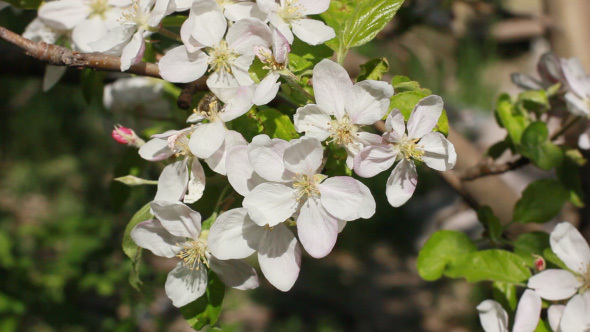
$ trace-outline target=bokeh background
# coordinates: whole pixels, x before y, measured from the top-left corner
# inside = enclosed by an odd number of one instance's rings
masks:
[[[144,137],[169,128],[182,128],[187,113],[174,107],[172,103],[154,104],[146,94],[142,103],[121,103],[108,108],[103,104],[101,78],[110,83],[122,75],[106,75],[85,71],[96,79],[82,84],[78,69],[68,69],[65,78],[48,93],[41,91],[44,66],[7,43],[0,40],[0,331],[70,332],[111,331],[192,331],[162,291],[166,275],[175,263],[146,253],[141,267],[142,293],[132,288],[128,282],[131,265],[121,249],[123,231],[132,214],[152,198],[155,187],[126,187],[112,179],[129,173],[156,180],[162,165],[149,165],[139,158],[136,150],[115,143],[109,135],[115,123],[134,128]],[[424,282],[415,271],[417,252],[430,233],[443,228],[459,229],[476,236],[481,232],[474,213],[436,173],[422,167],[417,194],[403,208],[394,209],[387,204],[383,191],[388,172],[366,182],[370,185],[377,200],[377,214],[371,219],[348,224],[331,255],[318,261],[305,256],[298,281],[289,293],[281,293],[264,281],[258,290],[247,292],[228,290],[219,327],[224,331],[315,331],[319,332],[354,331],[480,331],[475,305],[490,295],[489,285],[472,286],[463,281],[447,280]],[[346,64],[352,76],[369,57],[388,57],[391,66],[390,75],[406,75],[444,98],[452,126],[472,143],[467,154],[458,157],[478,160],[486,147],[504,136],[491,117],[496,95],[501,91],[518,92],[510,82],[510,72],[533,74],[540,54],[552,48],[561,56],[578,56],[589,70],[590,27],[580,16],[590,11],[584,0],[559,1],[555,0],[455,1],[407,0],[390,25],[374,41],[350,54]],[[512,190],[503,196],[509,209],[533,175],[526,169],[504,178],[509,186],[482,190]],[[20,33],[37,13],[8,8],[0,11],[0,25]],[[209,183],[204,195],[213,197],[224,185],[215,179]],[[587,211],[568,215],[587,229]],[[205,200],[195,206],[206,218],[211,205]]]

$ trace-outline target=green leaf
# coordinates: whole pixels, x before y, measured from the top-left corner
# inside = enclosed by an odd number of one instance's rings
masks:
[[[389,108],[392,109],[396,108],[400,110],[406,121],[408,120],[412,111],[417,103],[422,99],[428,96],[422,92],[418,91],[409,91],[405,92],[398,93],[392,96],[390,106]]]
[[[392,85],[394,88],[395,93],[399,93],[409,91],[418,91],[428,95],[433,94],[429,89],[421,88],[419,82],[415,81],[411,81],[408,77],[399,75],[395,75],[392,80]]]
[[[187,18],[187,16],[181,15],[171,15],[164,17],[162,21],[162,25],[166,27],[179,27],[184,23]]]
[[[342,47],[346,49],[363,45],[372,40],[385,26],[393,17],[402,4],[404,0],[363,0],[358,2],[353,13],[347,21],[340,35],[337,35]]]
[[[565,189],[569,191],[569,201],[577,207],[584,207],[584,197],[581,185],[580,168],[585,162],[584,158],[577,149],[566,150],[562,163],[556,167],[556,173],[559,180]]]
[[[280,138],[288,141],[295,138],[299,138],[299,134],[296,131],[290,117],[274,109],[271,108],[267,108],[263,110],[258,112],[256,116],[259,122],[262,127],[262,133],[266,134],[272,138]]]
[[[385,58],[377,58],[371,60],[360,66],[360,72],[356,79],[356,83],[364,80],[380,80],[384,74],[389,71],[389,61]]]
[[[124,253],[132,260],[132,271],[129,277],[129,281],[132,287],[138,290],[141,283],[139,276],[139,269],[141,260],[142,250],[140,247],[135,244],[130,235],[131,230],[139,223],[153,218],[153,216],[150,212],[150,205],[148,203],[135,213],[127,225],[123,237],[122,246]]]
[[[447,111],[443,109],[443,110],[440,117],[434,130],[435,131],[442,133],[445,137],[448,136],[449,128],[449,124],[448,117],[446,112]]]
[[[357,0],[331,0],[328,10],[321,14],[320,15],[327,25],[331,27],[335,30],[336,37],[324,43],[333,50],[338,51],[340,46],[340,42],[339,38],[346,23],[351,16],[354,11],[355,7],[357,3]]]
[[[477,211],[477,215],[479,220],[484,226],[487,230],[490,238],[493,242],[498,243],[502,243],[502,235],[503,229],[499,218],[495,216],[492,210],[489,206],[484,206]]]
[[[519,102],[526,111],[530,112],[534,112],[540,114],[546,111],[550,108],[546,92],[543,90],[529,90],[523,92],[519,94],[518,98]]]
[[[563,151],[557,146],[548,140],[548,130],[546,124],[543,122],[538,121],[530,124],[522,134],[521,139],[521,144],[517,146],[517,150],[524,156],[528,158],[538,167],[545,170],[549,170],[561,163],[563,156]]]
[[[201,297],[189,304],[180,308],[181,313],[191,327],[196,330],[200,330],[208,325],[212,325],[216,323],[221,313],[222,305],[225,294],[225,286],[216,274],[210,270],[208,272],[208,283],[205,295]]]
[[[307,69],[310,69],[322,60],[333,56],[334,51],[324,44],[313,46],[303,42],[297,38],[296,38],[291,46],[291,50],[289,54],[289,68],[292,72],[297,73]]]
[[[451,262],[448,269],[445,274],[450,277],[455,278],[463,277],[469,282],[477,282],[485,280],[515,284],[525,282],[531,275],[526,263],[518,256],[505,250],[495,249],[490,249],[466,254]]]
[[[261,133],[262,127],[256,117],[256,110],[253,109],[244,115],[237,118],[226,124],[228,127],[228,129],[233,129],[239,131],[244,137],[248,142],[251,142],[253,137]]]
[[[517,304],[516,289],[514,284],[505,283],[501,282],[494,282],[492,286],[494,300],[500,303],[503,307],[508,308],[515,311]]]
[[[423,279],[430,281],[438,279],[442,276],[447,266],[459,257],[465,254],[476,251],[476,246],[467,235],[462,232],[443,230],[435,233],[429,238],[419,253],[417,263],[418,272]]]
[[[553,331],[550,325],[547,320],[543,320],[541,319],[538,324],[536,328],[533,332],[549,332]]]
[[[493,145],[487,150],[486,155],[490,157],[495,160],[499,158],[504,152],[510,148],[509,139],[504,139],[506,140],[500,141],[498,142]]]
[[[515,240],[513,244],[514,248],[514,253],[521,257],[525,261],[529,267],[534,268],[534,263],[535,259],[533,254],[543,256],[544,250],[550,247],[549,238],[549,234],[542,232],[529,232],[521,235]]]
[[[293,73],[297,73],[312,67],[313,63],[298,55],[291,53],[289,53],[289,62],[288,66],[289,70],[293,72]]]
[[[501,94],[498,98],[495,111],[499,125],[507,130],[511,139],[514,144],[519,144],[521,139],[522,134],[527,126],[529,120],[528,120],[527,116],[514,107],[511,99],[508,94]]]
[[[326,162],[324,169],[326,175],[333,176],[352,176],[352,171],[346,166],[347,153],[345,149],[333,143],[329,143],[327,147],[329,150],[329,157]]]
[[[546,248],[543,252],[543,256],[547,262],[551,263],[560,268],[565,270],[569,270],[567,266],[563,262],[551,249],[552,248]]]
[[[516,204],[513,215],[513,220],[522,223],[543,223],[548,221],[559,213],[564,203],[569,198],[569,194],[558,181],[551,179],[543,179],[531,182],[523,192],[521,198]]]
[[[41,4],[42,0],[2,0],[14,6],[15,7],[22,9],[38,9]]]

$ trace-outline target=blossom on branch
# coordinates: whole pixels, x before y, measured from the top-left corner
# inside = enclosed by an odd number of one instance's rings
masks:
[[[526,290],[523,294],[519,302],[512,331],[517,332],[534,332],[539,321],[542,303],[541,298],[534,291]],[[491,300],[485,300],[476,307],[479,312],[480,321],[485,332],[509,332],[508,317],[506,312],[498,302]]]
[[[590,292],[584,292],[586,293],[576,295],[570,299],[566,305],[562,305],[558,304],[549,306],[548,315],[549,323],[553,331],[558,332],[575,332],[584,331],[582,332],[590,331],[590,316],[587,314],[590,313]]]

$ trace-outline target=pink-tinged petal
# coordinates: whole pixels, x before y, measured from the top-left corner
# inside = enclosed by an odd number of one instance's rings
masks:
[[[245,290],[257,288],[259,285],[258,277],[255,270],[245,262],[241,260],[220,260],[212,256],[209,263],[212,270],[218,275],[225,285],[236,289]]]
[[[580,97],[586,97],[590,92],[590,88],[586,73],[579,59],[575,58],[568,59],[561,59],[561,66],[568,85],[572,91]]]
[[[208,158],[205,159],[208,165],[213,171],[222,175],[226,175],[226,160],[229,151],[232,147],[237,146],[246,146],[247,142],[240,133],[229,129],[226,133],[225,139],[223,143],[219,149]]]
[[[408,137],[411,139],[420,138],[433,130],[437,123],[442,113],[443,107],[443,101],[441,97],[436,95],[431,95],[420,100],[413,110],[407,123]]]
[[[362,201],[358,211],[358,217],[365,219],[371,218],[375,214],[376,208],[376,203],[374,198],[370,190],[367,186],[360,182],[357,183],[363,196],[363,201]]]
[[[548,269],[530,278],[528,282],[528,287],[534,290],[543,298],[549,300],[561,300],[566,299],[574,295],[582,284],[573,274],[566,270]]]
[[[245,196],[242,205],[248,209],[248,214],[258,225],[263,226],[268,225],[272,227],[288,219],[297,211],[298,203],[295,198],[296,190],[288,186],[278,183],[263,183],[254,188],[250,193]]]
[[[395,161],[398,153],[393,147],[387,144],[383,144],[379,145],[375,145],[369,146],[360,151],[354,158],[354,169],[355,173],[362,177],[372,177],[390,168]]]
[[[303,7],[303,14],[306,15],[312,15],[319,14],[324,12],[328,9],[330,4],[330,0],[299,0],[299,4]]]
[[[159,201],[152,201],[150,204],[151,210],[155,217],[160,221],[162,225],[170,234],[181,237],[196,239],[199,237],[201,230],[201,217],[199,213],[194,211],[189,207],[181,202]]]
[[[268,16],[270,24],[276,29],[280,31],[281,33],[289,43],[291,45],[294,41],[294,36],[288,23],[287,23],[280,18],[280,16],[275,13],[272,13]]]
[[[480,322],[485,332],[508,332],[508,316],[506,312],[498,302],[491,300],[485,300],[478,305],[477,309],[479,313]]]
[[[166,295],[171,299],[175,307],[181,307],[186,305],[201,297],[205,293],[207,286],[207,269],[203,268],[196,270],[192,270],[184,266],[181,260],[174,269],[168,274],[165,286]]]
[[[590,292],[585,292],[585,293],[574,296],[567,304],[563,312],[560,325],[560,332],[585,332],[590,331]]]
[[[554,331],[558,331],[562,315],[563,315],[563,311],[565,310],[565,305],[561,305],[557,304],[558,305],[552,305],[548,308],[547,313],[549,324],[553,332]]]
[[[590,127],[588,127],[579,137],[578,141],[578,145],[580,149],[582,149],[586,150],[590,149]]]
[[[238,145],[229,149],[226,159],[226,169],[228,180],[232,186],[240,195],[245,196],[255,187],[259,184],[266,181],[253,171],[254,170],[250,164],[248,157],[248,150],[247,146],[242,146]]]
[[[398,142],[402,138],[406,131],[406,127],[405,123],[404,118],[399,109],[393,109],[388,116],[385,123],[387,132],[391,132]]]
[[[355,134],[355,140],[356,142],[361,144],[362,148],[369,146],[379,145],[383,144],[383,140],[382,136],[375,134],[374,134],[367,132],[360,131]],[[359,152],[361,151],[357,151],[357,153]]]
[[[262,12],[255,3],[247,2],[239,2],[237,3],[224,5],[224,14],[226,18],[230,20],[235,22],[243,19],[250,18],[256,18],[266,23],[268,14]]]
[[[93,18],[84,20],[74,27],[72,31],[72,40],[75,45],[77,51],[90,53],[93,52],[92,48],[87,44],[97,41],[106,36],[108,32],[108,28],[104,20],[103,20],[98,17],[93,17]]]
[[[331,133],[330,131],[332,119],[331,119],[330,115],[318,106],[313,104],[309,104],[303,107],[299,108],[293,118],[294,120],[295,129],[299,132],[305,132],[306,136],[314,137],[321,141],[323,141],[329,137]]]
[[[253,47],[256,45],[261,45],[269,47],[272,39],[272,34],[270,28],[260,20],[255,18],[246,18],[237,22],[229,28],[226,38],[229,48],[234,50],[238,53],[252,55],[254,54]]]
[[[228,211],[220,215],[211,227],[208,237],[208,246],[212,254],[216,257],[223,260],[232,259],[240,259],[248,257],[258,249],[262,239],[264,239],[266,230],[252,221],[247,213],[247,209],[243,208],[236,208]]]
[[[565,95],[565,99],[568,111],[574,115],[585,117],[590,116],[590,109],[586,101],[575,94],[571,92],[567,92]]]
[[[136,244],[141,247],[149,250],[154,254],[158,256],[170,258],[175,256],[182,249],[175,244],[186,242],[185,238],[172,235],[164,228],[159,221],[154,219],[155,220],[148,220],[140,223],[135,226],[130,233],[131,237]]]
[[[347,114],[348,114],[352,123],[360,125],[371,125],[380,120],[385,116],[388,110],[391,96],[393,95],[393,87],[388,83],[380,81],[366,80],[353,85],[352,92],[348,97],[348,103],[345,105]]]
[[[153,138],[140,147],[139,151],[139,155],[144,159],[150,161],[160,161],[168,158],[174,154],[168,145],[167,139],[157,138]]]
[[[405,159],[402,159],[393,170],[386,184],[386,193],[389,203],[394,207],[398,207],[406,203],[410,199],[414,192],[417,184],[417,175],[416,168],[413,162]]]
[[[187,167],[187,159],[182,159],[166,166],[163,170],[158,180],[157,191],[154,200],[161,201],[178,201],[185,195],[189,180],[189,175]]]
[[[542,306],[542,301],[538,294],[531,290],[526,290],[523,294],[520,300],[516,311],[514,323],[512,331],[515,332],[534,332],[539,322]]]
[[[261,177],[266,180],[276,182],[287,182],[291,181],[295,174],[285,169],[283,158],[285,151],[290,145],[289,143],[281,139],[274,139],[266,141],[267,137],[259,135],[253,139],[253,144],[260,144],[261,146],[250,147],[248,154],[249,160],[255,172]]]
[[[290,141],[290,146],[286,148],[283,157],[285,168],[294,173],[298,173],[312,175],[320,168],[323,157],[323,150],[320,141],[312,137],[305,137]]]
[[[336,36],[333,28],[318,20],[305,19],[294,20],[291,24],[293,33],[295,35],[304,42],[311,45],[318,45],[332,39]]]
[[[70,30],[87,18],[90,13],[90,9],[84,2],[77,0],[63,0],[59,1],[53,1],[45,3],[39,8],[38,15],[43,22],[50,27],[59,30]]]
[[[42,88],[43,92],[47,92],[54,86],[58,83],[65,73],[68,67],[64,66],[58,66],[48,65],[45,67],[45,71],[43,79]]]
[[[280,83],[278,81],[280,75],[274,72],[270,72],[260,83],[256,88],[253,99],[253,103],[257,105],[266,105],[275,98],[277,94],[280,87]]]
[[[125,71],[129,69],[133,65],[141,62],[145,49],[145,42],[143,36],[143,32],[140,28],[136,34],[134,34],[129,43],[123,48],[121,56],[121,65],[120,67],[121,71]]]
[[[514,84],[523,89],[528,90],[540,90],[544,89],[544,88],[540,81],[534,78],[529,75],[527,75],[519,73],[512,73],[511,76],[511,80]]]
[[[336,242],[338,233],[338,223],[337,219],[326,211],[319,200],[311,196],[302,206],[297,221],[297,227],[298,233],[301,243],[307,252],[314,258],[320,258],[324,257],[330,253]]]
[[[227,29],[227,21],[223,14],[221,9],[216,2],[203,1],[193,2],[191,10],[195,17],[193,24],[192,36],[201,44],[210,47],[216,47],[222,39]]]
[[[181,45],[170,50],[161,58],[158,64],[161,76],[168,81],[182,83],[191,82],[203,76],[208,67],[208,57],[206,53],[199,51],[192,53],[188,53],[185,47]]]
[[[425,153],[422,157],[422,159],[427,166],[438,171],[445,171],[453,168],[456,163],[457,155],[453,144],[440,133],[436,132],[430,132],[421,138],[418,144],[421,150]]]
[[[205,188],[206,182],[206,177],[202,166],[197,158],[193,158],[190,177],[187,188],[187,192],[183,199],[183,203],[189,204],[194,203],[202,197]]]
[[[345,114],[345,105],[347,100],[347,96],[351,93],[353,85],[351,80],[345,69],[336,63],[325,58],[314,67],[313,76],[313,88],[317,104],[322,110],[336,116],[337,119],[341,119]]]
[[[202,124],[196,127],[189,141],[189,147],[192,153],[199,158],[208,158],[220,148],[225,140],[226,132],[223,122],[218,121]]]
[[[333,216],[341,220],[350,221],[358,219],[358,212],[365,197],[359,186],[359,182],[351,177],[345,176],[339,176],[335,177],[330,177],[317,186],[320,192],[320,200],[323,207]]]
[[[288,55],[291,49],[289,42],[279,30],[275,29],[272,32],[272,42],[274,53],[275,60],[279,63],[286,63],[288,60]]]
[[[582,274],[587,273],[590,267],[590,248],[584,238],[574,226],[566,222],[562,222],[557,225],[551,233],[550,238],[550,242],[552,250],[565,264],[570,269],[575,272]]]
[[[279,224],[271,230],[266,230],[266,237],[260,247],[258,255],[259,264],[264,275],[271,284],[281,291],[285,292],[291,289],[297,279],[300,270],[301,262],[301,248],[293,233],[283,224]]]

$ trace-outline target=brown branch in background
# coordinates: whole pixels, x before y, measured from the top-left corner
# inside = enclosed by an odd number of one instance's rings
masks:
[[[0,37],[24,50],[27,55],[42,61],[58,66],[66,66],[78,68],[91,68],[104,71],[112,71],[121,72],[120,68],[121,62],[119,57],[97,53],[79,53],[63,47],[42,42],[35,42],[25,38],[1,26],[0,27]],[[159,70],[157,64],[142,62],[131,66],[126,72],[139,75],[160,78]]]
[[[477,164],[463,171],[459,176],[462,181],[469,181],[486,176],[497,175],[505,173],[514,170],[527,165],[531,162],[528,158],[522,157],[517,160],[505,163],[500,164],[494,163],[492,158],[486,158],[482,160]]]
[[[206,83],[208,76],[203,76],[197,80],[186,84],[183,88],[177,100],[177,105],[179,108],[187,110],[191,107],[192,101],[193,96],[199,91],[208,91],[208,87],[207,87]]]

